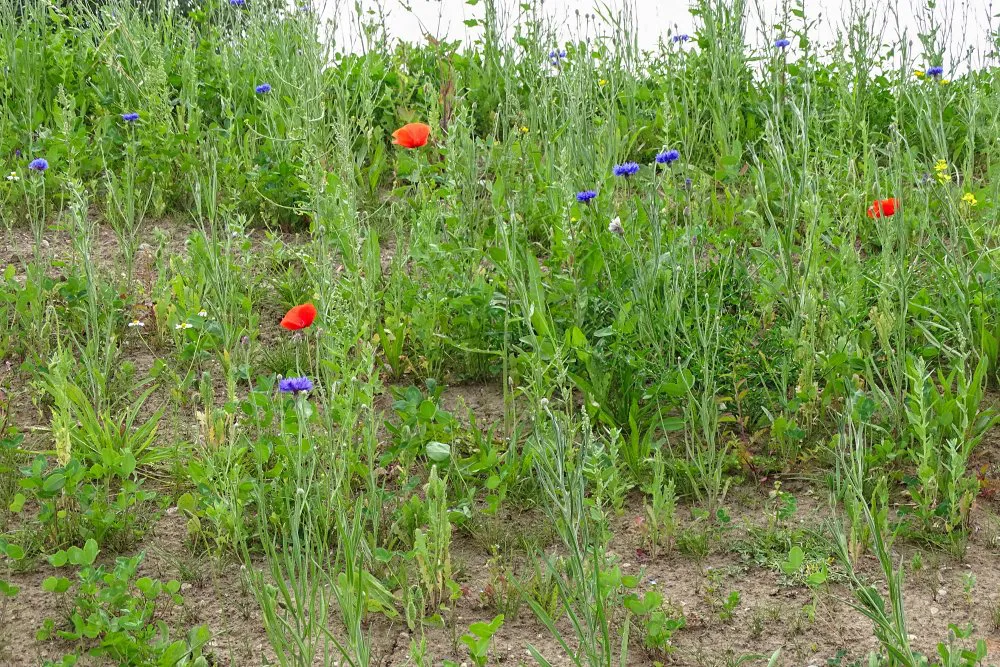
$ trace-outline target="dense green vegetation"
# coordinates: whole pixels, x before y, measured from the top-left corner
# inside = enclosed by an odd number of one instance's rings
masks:
[[[699,0],[692,8],[697,32],[665,35],[652,53],[637,49],[631,12],[608,15],[604,38],[559,40],[539,9],[522,5],[508,42],[494,0],[482,0],[479,41],[391,45],[376,14],[358,13],[365,49],[342,49],[315,10],[219,0],[164,7],[148,3],[23,1],[0,6],[0,215],[5,235],[0,309],[0,616],[24,602],[30,573],[44,573],[40,594],[59,601],[56,613],[1,645],[29,665],[28,643],[54,646],[61,666],[86,653],[111,665],[223,664],[209,624],[185,623],[181,578],[162,581],[142,569],[156,521],[180,520],[186,557],[218,573],[233,562],[259,616],[271,665],[395,664],[378,633],[406,627],[409,664],[495,664],[493,637],[515,618],[536,624],[514,637],[517,660],[545,665],[695,664],[683,650],[689,619],[660,586],[629,569],[621,544],[653,564],[695,561],[721,638],[748,600],[703,562],[728,555],[807,595],[795,621],[806,635],[822,607],[848,596],[874,629],[874,652],[847,645],[826,664],[974,665],[986,658],[985,626],[917,636],[907,627],[901,548],[915,573],[925,552],[960,561],[970,547],[975,512],[989,519],[996,474],[988,454],[1000,360],[997,189],[1000,184],[1000,70],[949,61],[931,6],[917,47],[885,37],[879,12],[853,8],[831,46],[818,47],[801,6],[789,5],[764,43],[748,44],[746,0]],[[823,520],[803,530],[794,485],[805,480],[818,492]],[[489,563],[487,581],[475,582],[452,552],[460,541]],[[451,391],[474,385],[493,398],[489,411],[447,401]],[[780,643],[761,639],[759,655],[738,657],[781,663]],[[481,605],[473,622],[459,614],[474,596]]]

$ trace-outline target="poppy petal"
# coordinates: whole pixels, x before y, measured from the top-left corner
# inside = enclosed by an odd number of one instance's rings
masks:
[[[417,148],[426,144],[430,134],[430,127],[422,123],[410,123],[396,130],[392,135],[394,144],[406,148]]]
[[[898,203],[894,197],[882,200],[875,200],[867,210],[868,217],[873,218],[878,218],[892,216],[895,214]]]
[[[281,325],[284,329],[295,331],[309,327],[315,319],[317,312],[315,306],[311,303],[305,303],[294,307],[289,310],[281,321]]]

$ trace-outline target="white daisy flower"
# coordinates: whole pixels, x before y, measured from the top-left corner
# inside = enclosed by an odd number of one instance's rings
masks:
[[[184,323],[179,323],[175,325],[175,329],[178,330],[184,330],[189,329],[193,327],[194,326],[187,322],[182,322]]]
[[[143,322],[139,320],[134,320],[130,322],[126,325],[130,328],[143,327],[145,326]]]
[[[199,317],[206,318],[208,315],[207,311],[203,310],[197,313]]]

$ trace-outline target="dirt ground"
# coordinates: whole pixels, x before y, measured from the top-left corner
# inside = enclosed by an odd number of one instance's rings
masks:
[[[655,587],[684,612],[687,626],[675,635],[675,650],[665,661],[674,665],[727,665],[744,655],[768,656],[781,648],[781,665],[826,665],[842,653],[842,664],[850,664],[877,646],[869,623],[848,605],[849,590],[836,582],[821,593],[813,621],[805,614],[814,597],[806,587],[791,585],[775,570],[754,566],[720,543],[702,562],[675,552],[653,558],[644,552],[636,520],[642,508],[631,502],[617,520],[610,550],[619,558],[623,572],[642,576],[638,593]],[[181,579],[184,604],[167,615],[167,623],[177,634],[200,623],[212,629],[211,654],[215,664],[237,666],[264,665],[271,654],[258,609],[236,563],[220,565],[194,555],[185,543],[183,518],[168,512],[158,518],[140,548],[146,555],[140,574],[162,580]],[[934,656],[937,643],[947,637],[949,624],[975,626],[975,636],[985,639],[993,656],[1000,648],[1000,636],[993,624],[993,613],[1000,603],[1000,567],[993,529],[979,524],[993,518],[984,507],[976,512],[976,530],[962,563],[941,552],[922,550],[924,566],[919,572],[906,572],[905,597],[909,629],[915,648]],[[60,618],[58,597],[41,590],[41,582],[55,570],[40,561],[30,571],[15,573],[11,580],[22,588],[19,597],[0,608],[0,664],[11,667],[37,665],[73,650],[71,643],[35,641],[34,634],[45,617]],[[456,610],[460,630],[477,620],[489,620],[498,612],[487,605],[484,592],[489,584],[488,553],[468,534],[457,532],[451,553],[465,593]],[[533,645],[555,665],[572,665],[525,604],[516,618],[508,618],[494,640],[490,664],[533,665],[526,646]],[[404,623],[391,624],[378,617],[369,624],[375,665],[392,666],[408,664],[411,635]],[[427,627],[425,635],[436,665],[445,659],[467,662],[464,645],[454,646],[451,630]],[[759,525],[761,507],[728,505],[735,527],[728,537],[731,544],[745,537],[749,526]],[[712,599],[739,590],[741,602],[728,621],[721,621]],[[801,504],[797,519],[804,525],[817,525],[828,517],[821,504]],[[654,659],[633,636],[629,665],[652,665]],[[767,491],[740,487],[733,494],[763,504]],[[902,562],[909,563],[916,546],[904,545],[897,551]],[[865,570],[876,578],[879,565],[868,556]],[[969,573],[975,576],[975,586],[968,596],[965,587]],[[750,664],[765,664],[763,657]]]
[[[674,651],[666,656],[647,653],[637,632],[632,635],[628,665],[736,665],[741,657],[758,656],[750,664],[765,664],[772,652],[781,649],[781,665],[849,665],[877,647],[870,623],[849,606],[850,593],[836,575],[815,597],[807,587],[790,583],[776,568],[756,565],[741,546],[751,542],[754,529],[766,524],[772,479],[765,484],[745,484],[730,491],[726,504],[733,526],[702,558],[674,550],[652,556],[643,545],[641,526],[644,511],[641,498],[633,494],[613,519],[610,549],[625,573],[641,576],[638,592],[655,588],[685,616],[687,625],[674,635]],[[984,493],[973,510],[970,543],[962,561],[926,546],[898,542],[893,549],[906,568],[905,591],[907,619],[914,646],[927,655],[936,655],[936,645],[947,638],[949,625],[974,626],[974,636],[986,640],[992,656],[1000,652],[1000,557],[1000,527],[993,492],[1000,467],[1000,431],[994,431],[980,446],[975,469],[982,471]],[[186,542],[184,519],[168,507],[151,517],[149,529],[135,551],[146,553],[140,575],[182,581],[183,604],[162,617],[178,638],[198,623],[207,625],[213,635],[208,649],[214,665],[262,666],[273,658],[257,604],[244,581],[239,562],[218,563],[194,552]],[[39,558],[26,571],[16,571],[8,578],[22,589],[15,600],[0,600],[0,667],[41,665],[79,647],[60,641],[36,642],[35,633],[45,618],[64,618],[59,597],[41,590],[41,582],[55,570]],[[473,621],[490,619],[499,612],[489,604],[491,582],[490,551],[475,530],[456,529],[451,553],[464,594],[455,610],[460,635]],[[556,666],[573,664],[524,603],[515,617],[508,617],[492,643],[490,665],[532,665],[527,646],[532,644]],[[443,398],[443,406],[464,421],[471,410],[482,429],[504,418],[504,395],[499,385],[450,386]],[[784,479],[782,489],[796,496],[799,508],[791,521],[818,533],[831,516],[821,475],[802,474]],[[408,664],[412,634],[404,624],[373,616],[369,625],[375,665],[396,666]],[[465,647],[450,629],[428,627],[423,630],[435,666],[447,659],[470,665]],[[33,437],[44,437],[45,422],[39,410],[11,395],[12,422]],[[542,513],[534,510],[502,517],[508,536],[551,529]],[[23,262],[32,245],[27,230],[15,230],[16,235],[0,253],[0,265]],[[47,245],[53,256],[71,261],[73,244],[67,233],[55,233]],[[188,230],[165,224],[163,234],[170,252],[181,251]],[[108,228],[100,228],[101,263],[113,264],[115,239]],[[728,620],[720,618],[719,600],[737,590],[741,599]],[[0,364],[0,387],[9,387],[18,372],[13,366]],[[880,582],[877,562],[869,554],[861,565],[867,575]],[[387,412],[392,400],[387,395],[376,400],[376,408]],[[677,511],[685,524],[690,524],[690,507]],[[918,550],[923,566],[916,572],[910,566]],[[147,368],[152,359],[137,359],[137,366]],[[79,665],[107,664],[84,658]],[[815,602],[815,613],[811,618],[806,609]]]
[[[624,573],[640,575],[639,593],[654,587],[685,614],[687,625],[674,636],[675,651],[664,659],[672,665],[730,665],[743,655],[769,656],[781,648],[781,665],[849,665],[877,647],[870,624],[847,604],[851,593],[836,580],[821,591],[813,619],[805,612],[814,599],[808,587],[792,585],[777,569],[758,567],[734,546],[746,542],[752,528],[766,524],[769,485],[746,485],[731,490],[726,506],[734,528],[702,560],[677,551],[652,557],[643,546],[640,524],[642,501],[632,496],[614,522],[610,552],[616,556]],[[909,631],[916,649],[933,656],[938,642],[947,638],[949,625],[972,626],[993,652],[1000,651],[1000,637],[994,624],[994,610],[1000,608],[1000,528],[992,501],[981,499],[974,511],[971,541],[962,562],[943,552],[910,544],[896,544],[897,557],[906,565],[905,596]],[[184,603],[164,618],[176,633],[204,623],[213,631],[209,650],[216,665],[263,665],[271,654],[259,611],[236,563],[221,564],[195,554],[185,542],[184,519],[169,509],[158,516],[138,549],[146,554],[140,575],[166,580],[181,579]],[[22,589],[19,597],[0,608],[0,664],[11,667],[38,665],[74,649],[70,643],[35,641],[34,634],[45,617],[60,618],[58,597],[41,590],[41,582],[55,570],[40,560],[29,571],[13,573],[12,581]],[[489,552],[471,531],[456,530],[451,554],[464,594],[456,610],[460,631],[476,620],[490,620],[498,611],[487,604],[490,583]],[[555,665],[572,665],[525,603],[515,618],[508,618],[494,640],[490,664],[532,665],[526,646],[533,645]],[[378,616],[369,623],[375,665],[407,665],[412,634],[403,623],[390,623]],[[822,483],[789,479],[782,488],[799,499],[794,522],[818,529],[830,516]],[[446,405],[466,405],[481,415],[501,416],[503,396],[495,387],[482,385],[448,390]],[[429,649],[439,665],[445,659],[468,663],[464,645],[455,645],[451,630],[429,627],[424,630]],[[535,511],[504,518],[512,534],[536,529],[545,515]],[[655,658],[643,649],[639,636],[632,636],[629,665],[652,665]],[[741,600],[730,620],[720,620],[718,599],[738,590]],[[869,554],[862,564],[865,573],[878,582],[878,563]],[[983,460],[995,456],[996,437],[984,443]],[[918,550],[924,566],[915,573],[909,565]],[[967,591],[969,575],[975,576],[975,586]],[[764,664],[763,656],[750,664]]]

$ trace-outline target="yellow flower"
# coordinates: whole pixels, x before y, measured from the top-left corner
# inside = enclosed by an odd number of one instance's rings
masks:
[[[529,133],[530,129],[526,126],[521,126],[520,128],[520,132],[523,134],[525,134]]]
[[[605,86],[608,82],[607,80],[602,78],[603,79],[599,79],[598,83],[601,87]]]
[[[576,216],[571,216],[570,220],[572,224],[578,222],[578,218],[574,217]]]
[[[941,85],[945,85],[949,83],[951,81],[948,79],[941,79],[940,82]]]
[[[917,78],[924,78],[926,73],[922,70],[916,70],[915,69],[914,74]]]
[[[952,177],[948,170],[949,166],[945,159],[938,159],[934,166],[935,176],[939,183],[944,183],[952,181]]]
[[[962,196],[962,201],[967,204],[971,207],[974,207],[979,203],[973,193],[967,192]]]

